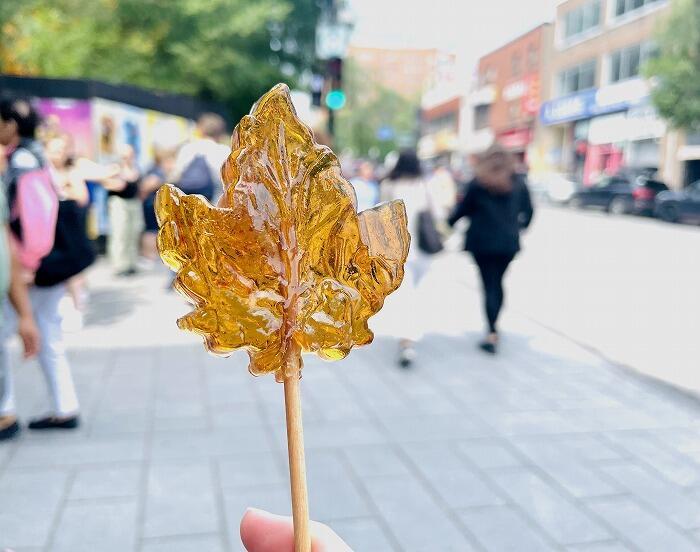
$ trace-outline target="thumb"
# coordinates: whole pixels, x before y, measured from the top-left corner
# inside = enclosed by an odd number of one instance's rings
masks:
[[[244,515],[240,527],[241,540],[248,552],[294,552],[294,534],[292,518],[277,515],[261,510],[249,508]],[[311,521],[310,527],[312,538],[312,552],[353,552],[327,525]]]

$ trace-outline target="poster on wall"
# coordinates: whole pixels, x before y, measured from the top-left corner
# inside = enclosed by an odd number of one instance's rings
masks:
[[[93,158],[95,151],[93,139],[91,116],[92,112],[90,102],[85,100],[80,100],[56,98],[41,98],[36,101],[36,108],[42,119],[42,123],[39,132],[43,139],[47,139],[67,133],[72,139],[75,154],[80,157]]]
[[[146,110],[137,107],[96,97],[92,102],[93,116],[93,133],[97,147],[97,162],[112,162],[117,160],[120,146],[127,143],[134,149],[139,165],[148,162],[148,149],[144,140],[146,124]]]

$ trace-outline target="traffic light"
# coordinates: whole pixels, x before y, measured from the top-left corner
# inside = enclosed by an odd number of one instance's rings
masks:
[[[328,109],[332,111],[341,109],[346,104],[346,97],[342,87],[342,75],[343,59],[336,57],[327,60],[327,75],[330,86],[325,99],[325,103]]]

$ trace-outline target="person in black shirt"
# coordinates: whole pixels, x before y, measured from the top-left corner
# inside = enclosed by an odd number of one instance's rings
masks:
[[[108,244],[108,254],[116,274],[120,276],[129,276],[135,274],[138,257],[141,234],[144,227],[143,212],[139,195],[141,175],[136,164],[134,149],[128,145],[123,145],[120,149],[119,173],[116,177],[105,180],[103,185],[109,191],[108,208],[110,227],[110,236]]]
[[[504,294],[502,281],[508,266],[520,249],[520,232],[530,224],[533,212],[529,191],[524,177],[515,173],[514,162],[510,153],[498,145],[494,145],[479,157],[476,168],[476,176],[468,185],[465,195],[447,222],[452,225],[465,216],[471,220],[465,239],[465,250],[471,253],[479,269],[483,286],[485,311],[488,324],[488,334],[479,345],[482,350],[492,354],[496,352],[499,339],[497,327],[497,320],[503,304]]]

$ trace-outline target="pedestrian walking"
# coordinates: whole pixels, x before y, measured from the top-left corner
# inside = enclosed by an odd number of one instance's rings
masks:
[[[156,149],[154,157],[154,164],[143,178],[139,193],[142,202],[145,227],[142,239],[142,252],[144,257],[151,260],[158,260],[157,242],[158,224],[155,213],[155,199],[157,191],[166,181],[167,175],[173,170],[175,159],[175,152],[167,149]]]
[[[66,291],[65,281],[78,272],[65,271],[68,264],[60,255],[60,244],[64,243],[56,231],[63,227],[57,193],[39,145],[35,139],[38,116],[28,101],[20,99],[0,100],[0,144],[5,147],[7,167],[4,178],[8,197],[12,247],[17,254],[22,280],[33,283],[28,292],[33,316],[39,331],[41,344],[37,354],[51,396],[52,408],[50,413],[30,422],[29,428],[35,430],[76,428],[79,424],[79,404],[63,342],[62,321],[59,304]],[[25,343],[25,353],[32,352],[25,336],[29,319],[21,298],[18,302],[11,289],[10,298],[13,308],[6,304],[3,321],[3,335],[0,344],[0,415],[4,420],[5,428],[12,427],[5,435],[17,433],[19,426],[16,420],[7,427],[7,421],[15,417],[15,402],[13,381],[6,346],[7,339],[16,326]],[[58,276],[52,273],[52,263],[44,264],[50,258],[57,261],[53,266],[64,272]]]
[[[441,250],[441,244],[433,248],[424,246],[424,236],[435,241],[437,233],[435,226],[437,219],[432,193],[424,178],[420,162],[414,150],[404,150],[399,155],[394,167],[382,182],[380,188],[380,201],[403,200],[406,209],[409,231],[412,237],[408,257],[404,267],[404,277],[402,285],[396,293],[396,298],[393,304],[395,308],[390,309],[386,316],[392,318],[388,322],[392,326],[391,331],[399,337],[398,363],[402,367],[409,368],[416,358],[415,345],[422,337],[424,333],[422,315],[424,311],[423,296],[419,289],[419,285],[431,266],[431,254]],[[433,235],[425,236],[426,221],[434,225],[431,231]]]
[[[350,180],[355,191],[357,202],[357,211],[359,212],[374,207],[379,201],[379,185],[374,176],[374,168],[371,162],[367,161],[362,161],[358,168],[358,174]]]
[[[103,180],[103,186],[109,191],[108,210],[110,229],[110,234],[108,244],[108,254],[114,271],[117,276],[131,276],[137,273],[137,265],[139,253],[141,236],[144,226],[142,205],[139,196],[139,189],[141,181],[141,174],[137,166],[135,152],[132,146],[124,143],[119,149],[119,171],[117,176]]]
[[[204,113],[198,118],[195,138],[182,146],[179,151],[175,161],[174,167],[169,176],[168,180],[177,185],[180,189],[189,194],[199,194],[211,201],[220,193],[222,183],[221,178],[221,168],[230,152],[230,148],[216,141],[225,133],[226,127],[225,122],[220,116],[213,113]]]
[[[499,341],[497,322],[504,300],[503,279],[509,265],[520,249],[520,232],[530,225],[533,213],[529,191],[525,179],[516,173],[514,162],[510,153],[499,145],[494,145],[478,157],[475,169],[475,176],[468,185],[465,195],[447,221],[451,226],[464,217],[471,219],[466,234],[464,249],[471,253],[480,273],[484,298],[484,306],[488,328],[487,335],[478,345],[485,353],[496,354]]]

